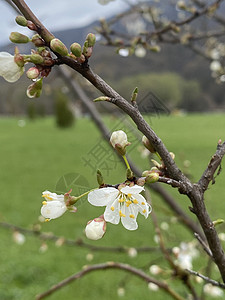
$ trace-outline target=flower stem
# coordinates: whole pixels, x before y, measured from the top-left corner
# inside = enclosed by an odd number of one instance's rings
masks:
[[[128,161],[125,155],[122,156],[126,165],[127,169],[131,171],[131,169]]]

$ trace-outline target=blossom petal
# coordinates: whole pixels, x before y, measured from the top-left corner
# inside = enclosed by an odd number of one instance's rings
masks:
[[[134,195],[138,194],[144,190],[144,187],[136,185],[135,185],[131,187],[127,186],[121,189],[121,192],[127,195],[127,194],[131,194]]]
[[[93,191],[88,194],[88,202],[93,205],[96,206],[105,206],[110,202],[116,198],[119,192],[119,190],[115,188],[111,187],[106,187],[108,188],[103,188],[96,190]]]
[[[49,201],[45,204],[42,206],[41,211],[42,216],[43,216],[48,219],[54,219],[59,217],[65,213],[67,209],[66,205],[60,201],[52,200],[54,201]]]
[[[121,221],[124,227],[128,230],[136,230],[138,227],[138,223],[137,225],[136,219],[137,213],[133,207],[133,205],[131,205],[128,207],[127,207],[124,205],[122,209],[122,213],[126,216],[122,216],[121,219]]]
[[[6,81],[10,82],[14,82],[18,80],[23,73],[24,72],[24,68],[17,65],[14,60],[14,56],[6,52],[0,52],[0,76],[2,76]]]
[[[136,198],[138,202],[137,207],[138,205],[138,211],[147,218],[150,213],[151,213],[152,209],[152,207],[148,204],[146,200],[143,196],[139,194],[140,195],[135,195]]]
[[[104,213],[104,218],[106,222],[109,222],[113,224],[118,224],[120,220],[120,216],[119,213],[120,207],[119,203],[117,199],[113,199],[115,200],[110,201],[106,208],[105,212]]]

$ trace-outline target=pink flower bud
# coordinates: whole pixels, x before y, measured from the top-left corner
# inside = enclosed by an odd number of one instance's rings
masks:
[[[38,68],[34,67],[31,67],[31,69],[30,67],[26,73],[27,77],[30,79],[35,79],[39,76],[40,72],[39,72]]]

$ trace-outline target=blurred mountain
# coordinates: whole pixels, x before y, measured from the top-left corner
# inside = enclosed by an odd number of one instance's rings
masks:
[[[132,87],[120,86],[120,80],[133,76],[133,80],[137,76],[141,74],[146,74],[146,77],[150,73],[172,74],[177,73],[184,81],[187,80],[197,81],[199,93],[199,104],[197,110],[204,111],[206,110],[225,109],[225,98],[223,85],[217,85],[211,75],[208,61],[181,45],[163,45],[160,53],[149,52],[145,57],[139,58],[134,55],[127,57],[123,57],[117,54],[115,48],[102,45],[103,40],[99,40],[94,48],[93,54],[90,60],[90,64],[93,70],[120,91],[122,95],[127,95],[128,87],[132,92]],[[11,90],[12,85],[0,79],[1,88],[0,91],[0,100],[4,99],[0,104],[0,113],[22,113],[27,105],[22,104],[25,98],[24,91],[31,82],[23,76],[13,87],[13,90]],[[95,32],[95,27],[99,24],[97,21],[89,25],[81,28],[72,28],[65,30],[53,32],[54,35],[65,43],[69,47],[74,42],[83,43],[88,32]],[[47,87],[52,86],[57,88],[64,84],[55,80],[56,72],[52,72],[45,82],[47,82]],[[19,109],[15,109],[18,100],[7,100],[8,102],[12,101],[13,105],[6,103],[6,99],[13,98],[17,98],[15,90],[18,87],[21,100]],[[0,48],[0,51],[5,51],[13,53],[14,49],[13,43]],[[171,19],[175,19],[174,11],[169,4],[166,7],[167,13]],[[195,104],[190,98],[190,104],[183,106],[192,112],[196,110]],[[19,45],[20,53],[29,53],[28,45]],[[116,26],[116,31],[124,31],[124,25],[119,22]],[[51,99],[47,109],[47,113],[51,113],[53,103]],[[41,102],[44,106],[46,102],[44,99],[48,96],[44,91]],[[163,82],[160,82],[162,91],[163,89]],[[136,82],[137,87],[140,84]],[[225,14],[224,6],[223,10]]]

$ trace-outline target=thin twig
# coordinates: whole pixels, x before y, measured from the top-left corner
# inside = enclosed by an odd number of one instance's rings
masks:
[[[55,285],[45,292],[36,296],[36,300],[41,300],[55,292],[63,287],[76,280],[81,278],[85,275],[94,271],[110,269],[118,269],[126,271],[141,278],[147,282],[148,283],[153,283],[163,290],[172,297],[177,300],[184,300],[184,298],[179,295],[174,291],[170,288],[168,284],[162,281],[157,280],[147,275],[146,273],[139,269],[133,267],[127,264],[120,263],[116,262],[109,262],[105,263],[99,264],[88,266],[87,266],[81,271],[69,277]]]
[[[212,279],[197,272],[189,269],[186,269],[187,272],[193,275],[197,276],[201,278],[207,282],[215,286],[219,287],[223,289],[225,289],[225,284],[219,282]]]

